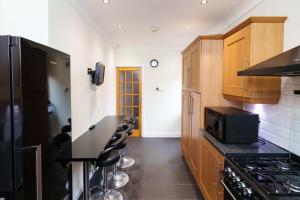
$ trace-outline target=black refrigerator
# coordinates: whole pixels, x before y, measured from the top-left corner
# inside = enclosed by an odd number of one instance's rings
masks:
[[[0,36],[0,199],[11,200],[61,200],[72,199],[72,168],[71,163],[63,161],[61,158],[71,155],[71,102],[70,79],[70,56],[62,52],[20,37],[8,36]]]

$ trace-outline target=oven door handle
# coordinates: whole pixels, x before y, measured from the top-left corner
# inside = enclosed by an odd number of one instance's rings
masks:
[[[220,180],[221,183],[230,195],[234,200],[237,200],[234,196],[233,194],[224,182],[223,180]]]

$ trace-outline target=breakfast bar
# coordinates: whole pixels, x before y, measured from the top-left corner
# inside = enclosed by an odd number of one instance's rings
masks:
[[[84,187],[83,192],[83,200],[89,200],[89,171],[90,163],[95,162],[100,154],[104,149],[112,135],[118,128],[122,123],[125,117],[121,116],[106,116],[104,118],[83,134],[72,143],[72,156],[69,161],[76,162],[83,162],[83,183]]]

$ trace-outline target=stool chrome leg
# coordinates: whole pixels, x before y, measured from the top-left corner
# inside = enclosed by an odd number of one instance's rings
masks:
[[[103,190],[93,195],[90,199],[91,200],[123,200],[123,196],[122,195],[119,191],[112,189],[108,189],[107,171],[107,167],[104,167],[103,170],[103,175],[104,173],[103,180]]]
[[[122,149],[120,153],[121,155],[121,159],[118,161],[117,166],[118,168],[123,169],[128,168],[134,165],[135,163],[135,159],[129,156],[125,155],[125,151]]]
[[[113,167],[113,172],[108,173],[108,188],[114,189],[118,189],[124,187],[129,181],[129,176],[125,172],[119,171],[118,172],[117,168],[115,164]]]

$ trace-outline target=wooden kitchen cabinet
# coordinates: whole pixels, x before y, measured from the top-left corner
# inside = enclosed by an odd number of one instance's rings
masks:
[[[190,102],[191,108],[191,125],[190,144],[190,166],[193,173],[196,178],[199,174],[200,156],[199,156],[201,151],[200,146],[200,137],[199,130],[201,119],[200,109],[201,103],[201,94],[195,93],[191,93],[191,104]]]
[[[183,73],[182,78],[182,88],[184,91],[188,91],[201,94],[200,117],[201,119],[200,124],[200,128],[204,128],[204,107],[209,106],[233,105],[236,107],[240,108],[242,105],[234,105],[235,104],[224,99],[222,95],[222,74],[223,52],[223,35],[212,35],[210,36],[200,36],[193,41],[182,53],[182,69]]]
[[[197,177],[199,173],[198,168],[199,170],[200,159],[199,155],[200,147],[200,135],[198,131],[200,126],[201,117],[200,115],[201,95],[198,93],[191,93],[187,91],[183,91],[182,96],[183,105],[182,110],[183,116],[182,124],[182,128],[181,145],[183,153],[191,168],[193,175]]]
[[[183,64],[182,68],[183,72],[182,91],[182,125],[181,146],[184,157],[188,164],[199,187],[204,195],[209,199],[223,199],[223,189],[219,184],[217,172],[225,167],[222,164],[223,158],[216,152],[218,152],[207,143],[203,143],[206,139],[199,133],[199,129],[204,127],[204,112],[206,106],[233,106],[241,109],[241,103],[231,102],[225,99],[222,94],[222,75],[223,53],[223,35],[213,35],[211,36],[200,36],[191,43],[182,53],[183,57],[182,58]]]
[[[242,102],[253,103],[269,103],[271,104],[279,102],[281,87],[281,81],[280,77],[249,77],[237,76],[237,72],[248,68],[282,52],[283,48],[284,23],[287,17],[251,17],[224,35],[224,49],[223,72],[223,77],[222,92],[226,98]]]
[[[182,88],[183,90],[188,91],[190,90],[191,78],[191,56],[189,51],[188,51],[184,53],[182,57]]]
[[[201,42],[198,42],[191,47],[190,52],[191,71],[190,72],[191,76],[190,81],[190,90],[193,92],[200,93],[201,91],[201,65],[200,61],[201,61],[200,55],[201,49]]]
[[[220,173],[224,170],[224,157],[207,139],[203,138],[201,146],[202,146],[201,156],[200,175],[200,182],[199,180],[201,190],[206,200],[223,200],[224,198],[224,191],[220,181],[221,179]]]
[[[182,126],[181,143],[181,147],[183,152],[187,159],[188,157],[189,159],[190,137],[191,122],[190,107],[190,92],[188,91],[183,90],[182,93]]]

